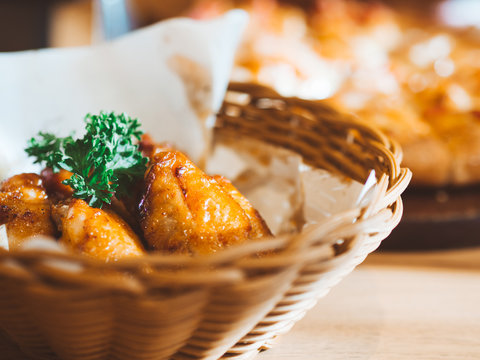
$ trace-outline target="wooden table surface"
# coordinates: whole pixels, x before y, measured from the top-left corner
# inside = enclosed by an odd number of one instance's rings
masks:
[[[338,285],[324,298],[288,333],[280,338],[273,348],[260,354],[257,360],[291,359],[314,360],[364,359],[375,360],[472,359],[480,359],[480,248],[467,250],[426,253],[374,253],[359,267]]]

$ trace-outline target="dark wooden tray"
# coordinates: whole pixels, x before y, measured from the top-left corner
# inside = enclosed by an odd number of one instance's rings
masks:
[[[402,196],[404,204],[404,214],[401,222],[388,238],[383,241],[380,250],[424,250],[461,248],[480,245],[480,186],[464,188],[427,189],[409,188]]]

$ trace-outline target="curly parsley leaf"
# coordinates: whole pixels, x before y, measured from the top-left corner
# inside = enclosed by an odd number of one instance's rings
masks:
[[[139,140],[142,134],[138,120],[132,119],[125,114],[119,114],[102,112],[98,115],[89,114],[85,117],[86,133],[83,138],[75,140],[71,137],[60,138],[48,133],[39,133],[39,137],[30,139],[26,150],[27,154],[35,158],[35,163],[42,163],[56,171],[63,169],[73,173],[72,177],[63,182],[74,190],[73,196],[87,201],[90,206],[100,207],[105,203],[110,203],[113,194],[126,195],[129,188],[135,180],[143,176],[146,169],[147,158],[143,157],[134,141]]]
[[[65,146],[70,143],[75,142],[71,136],[63,138],[59,138],[52,134],[40,132],[37,138],[30,139],[26,151],[28,155],[36,158],[35,163],[45,163],[46,166],[51,168],[55,171],[59,171],[60,167],[57,165],[62,162]]]

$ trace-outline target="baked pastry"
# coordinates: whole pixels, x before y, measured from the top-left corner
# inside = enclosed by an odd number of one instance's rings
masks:
[[[425,18],[419,19],[408,13],[393,9],[381,3],[356,0],[317,0],[316,7],[307,10],[274,2],[244,1],[244,8],[251,13],[251,21],[236,61],[233,77],[235,81],[255,81],[271,86],[284,96],[297,96],[309,99],[327,100],[342,110],[375,124],[388,135],[399,142],[404,151],[403,164],[413,171],[413,184],[431,186],[466,185],[480,182],[480,45],[480,34],[474,32],[454,30]],[[201,1],[192,12],[197,17],[209,17],[229,9],[228,2],[217,1],[215,5]]]

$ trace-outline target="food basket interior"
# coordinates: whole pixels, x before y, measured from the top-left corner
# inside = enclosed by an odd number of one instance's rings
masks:
[[[46,249],[35,249],[0,253],[0,350],[3,359],[194,359],[244,359],[253,357],[262,349],[268,348],[278,336],[289,330],[315,303],[377,247],[399,222],[402,214],[401,194],[410,180],[410,171],[400,167],[401,152],[397,145],[369,125],[338,113],[323,103],[283,97],[268,88],[255,84],[232,83],[218,117],[215,138],[223,141],[241,136],[257,139],[299,153],[309,165],[364,182],[373,168],[378,182],[371,202],[365,207],[358,207],[324,220],[302,232],[236,246],[211,256],[199,257],[153,254],[141,258],[106,264],[77,255]]]

